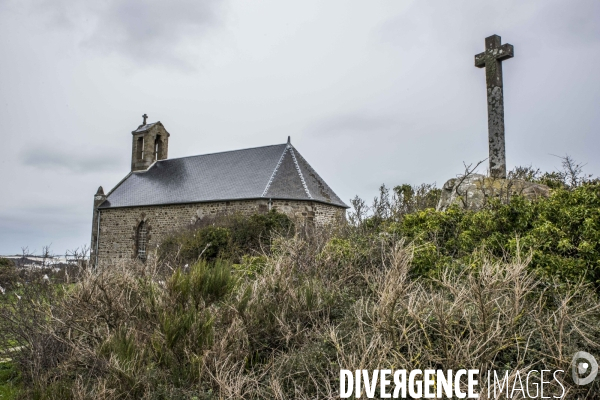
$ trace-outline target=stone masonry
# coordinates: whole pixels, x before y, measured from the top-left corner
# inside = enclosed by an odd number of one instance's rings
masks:
[[[141,222],[145,221],[148,228],[148,257],[152,259],[154,251],[164,238],[172,232],[186,227],[204,218],[238,213],[245,215],[268,212],[269,208],[284,213],[290,217],[298,224],[309,224],[317,226],[322,226],[345,219],[345,209],[339,207],[318,202],[273,200],[269,206],[269,199],[253,200],[227,201],[221,202],[132,207],[124,208],[101,209],[99,213],[100,228],[98,234],[98,244],[96,265],[105,265],[119,260],[136,258],[136,230]],[[93,226],[98,228],[96,221]]]
[[[156,161],[168,158],[168,139],[170,135],[159,121],[152,124],[142,125],[132,132],[132,144],[131,171],[141,171],[145,170]]]

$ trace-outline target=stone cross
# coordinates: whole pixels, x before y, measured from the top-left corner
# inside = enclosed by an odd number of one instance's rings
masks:
[[[146,121],[148,117],[146,114],[143,114],[143,125],[146,125]]]
[[[506,178],[505,132],[504,123],[503,87],[502,74],[502,61],[514,57],[514,50],[512,44],[507,44],[501,45],[501,37],[496,35],[485,38],[485,52],[475,55],[475,67],[486,69],[486,77],[488,112],[489,156],[489,167],[491,176],[497,178]]]

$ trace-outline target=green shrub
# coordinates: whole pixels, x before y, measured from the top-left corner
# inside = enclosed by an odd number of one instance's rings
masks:
[[[259,256],[243,255],[240,263],[234,265],[235,270],[240,274],[249,278],[255,278],[261,273],[262,273],[265,267],[267,259],[265,256]]]
[[[213,260],[227,252],[230,241],[230,231],[226,228],[214,226],[208,226],[203,228],[195,230],[187,230],[168,236],[161,244],[159,248],[159,258],[164,259],[170,256],[174,256],[183,263],[190,264],[196,262],[201,257],[208,260]]]
[[[581,279],[600,287],[600,184],[587,184],[571,190],[556,189],[548,199],[532,201],[516,196],[507,204],[492,201],[487,208],[477,211],[465,210],[455,206],[441,212],[430,209],[406,215],[399,221],[388,220],[381,227],[382,231],[404,237],[416,243],[414,264],[416,274],[435,273],[447,265],[466,266],[481,248],[497,257],[516,256],[518,252],[533,252],[531,267],[548,278],[559,278],[564,281],[574,282]]]
[[[6,362],[0,361],[0,399],[10,399],[17,398],[17,393],[19,392],[20,380],[20,375],[18,371],[15,367],[11,362]]]
[[[232,269],[231,264],[223,260],[219,259],[212,263],[208,263],[206,260],[201,260],[191,266],[187,272],[182,269],[176,270],[169,280],[167,286],[169,292],[172,297],[177,300],[175,302],[185,308],[190,305],[197,309],[201,306],[220,300],[235,286],[235,278],[232,274]]]
[[[200,257],[210,261],[219,258],[228,258],[238,261],[246,254],[259,254],[269,251],[273,234],[289,234],[293,229],[293,223],[288,216],[273,210],[265,214],[254,214],[250,216],[234,215],[205,220],[199,226],[174,233],[165,238],[159,247],[158,255],[161,261],[169,261],[177,265],[191,264],[197,261]]]
[[[12,287],[16,282],[18,278],[18,272],[15,264],[12,260],[4,258],[0,258],[0,284],[3,288],[8,290],[12,288]]]
[[[231,231],[231,238],[232,252],[236,255],[247,254],[255,252],[260,252],[270,249],[271,239],[274,234],[281,234],[286,235],[290,233],[294,227],[292,220],[285,214],[272,210],[265,214],[254,214],[248,217],[237,215],[230,217],[225,225]]]

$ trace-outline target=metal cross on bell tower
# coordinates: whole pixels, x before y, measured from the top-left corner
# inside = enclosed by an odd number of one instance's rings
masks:
[[[475,66],[479,68],[485,68],[486,72],[487,99],[488,105],[489,164],[490,176],[497,178],[506,178],[505,130],[504,123],[503,85],[502,74],[502,61],[514,57],[514,47],[510,44],[501,45],[501,36],[495,35],[485,38],[485,52],[475,55]]]

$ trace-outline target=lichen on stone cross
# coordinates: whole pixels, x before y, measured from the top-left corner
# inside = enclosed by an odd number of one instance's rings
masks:
[[[485,68],[486,72],[486,78],[488,109],[489,168],[491,176],[497,178],[506,178],[505,132],[504,121],[503,87],[502,72],[502,61],[514,57],[514,47],[510,44],[501,45],[501,37],[497,35],[493,35],[485,39],[485,51],[475,55],[475,66],[479,68]]]

